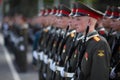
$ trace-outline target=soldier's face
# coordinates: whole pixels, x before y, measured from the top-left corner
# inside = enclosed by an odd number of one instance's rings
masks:
[[[68,25],[69,18],[67,17],[59,17],[58,19],[58,23],[61,28],[66,28]]]
[[[52,25],[53,25],[54,21],[54,16],[52,15],[50,15],[48,21],[49,24]]]
[[[120,31],[120,20],[113,20],[110,24],[111,26],[110,27],[114,30]]]
[[[74,18],[73,17],[69,17],[68,24],[70,29],[74,29],[74,26],[72,22],[73,22]]]
[[[75,28],[77,32],[84,32],[84,29],[85,31],[87,24],[88,26],[88,18],[86,17],[75,17],[73,21],[74,28]]]
[[[44,26],[47,26],[46,22],[47,24],[47,17],[45,16],[41,19],[43,20],[42,23]]]
[[[57,17],[53,15],[51,17],[51,25],[55,26],[56,28],[57,26]]]
[[[23,21],[21,17],[22,16],[17,16],[16,18],[15,16],[15,21],[18,25],[22,25]]]
[[[103,26],[106,28],[110,28],[110,24],[112,20],[112,19],[105,17],[104,17],[102,21],[103,21]]]
[[[45,16],[44,19],[44,26],[49,26],[50,24],[50,16]]]
[[[60,27],[59,23],[59,19],[56,15],[55,20],[54,26],[56,27]]]
[[[47,26],[51,25],[52,21],[51,17],[52,19],[51,15],[48,15],[46,20],[46,24]]]

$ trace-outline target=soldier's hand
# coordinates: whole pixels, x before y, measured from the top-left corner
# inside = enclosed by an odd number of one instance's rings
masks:
[[[38,58],[37,51],[33,51],[33,56],[37,61]]]
[[[37,64],[38,54],[37,56],[37,51],[33,51],[32,56],[33,54],[33,58],[32,62],[33,66],[36,66]]]
[[[115,68],[115,67],[111,70],[110,74],[110,78],[113,79],[116,77]]]

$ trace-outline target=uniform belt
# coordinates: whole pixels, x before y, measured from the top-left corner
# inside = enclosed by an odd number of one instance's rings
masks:
[[[47,64],[48,62],[48,55],[45,55],[44,53],[44,63]]]
[[[64,67],[56,66],[56,70],[60,72],[61,77],[64,77]]]
[[[64,72],[64,77],[67,77],[72,78],[73,77],[75,73]]]
[[[61,71],[65,68],[64,67],[56,66],[56,70]]]

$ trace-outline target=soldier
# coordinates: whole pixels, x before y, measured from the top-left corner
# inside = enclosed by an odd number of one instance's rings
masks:
[[[120,43],[118,41],[119,41],[118,32],[114,30],[112,26],[114,26],[112,25],[113,23],[117,22],[118,17],[119,18],[119,11],[118,11],[117,7],[115,7],[114,6],[110,8],[112,9],[112,13],[111,16],[109,17],[110,18],[109,20],[110,20],[108,24],[109,25],[109,27],[107,27],[108,28],[111,30],[108,32],[108,37],[107,37],[108,42],[111,48],[111,51],[112,51],[112,58],[111,58],[111,67],[114,67],[116,63],[117,64],[116,62],[118,61],[118,58],[117,55],[116,55],[118,50],[117,50],[118,44]],[[105,23],[107,21],[103,22],[103,25],[104,25],[104,23],[107,24]],[[116,58],[115,55],[116,55]],[[112,24],[111,24],[112,23]],[[105,26],[106,27],[106,26]]]
[[[26,22],[26,18],[22,15],[18,15],[18,17],[16,19],[16,24],[17,24],[20,26],[18,27],[19,31],[19,37],[18,35],[19,40],[18,38],[19,41],[17,45],[17,53],[16,54],[18,67],[19,67],[21,72],[25,72],[27,69],[27,54],[28,40],[28,24]]]
[[[69,47],[65,47],[69,49],[70,50],[66,51],[66,54],[64,64],[64,69],[65,70],[61,71],[61,76],[65,78],[62,78],[66,80],[71,80],[73,77],[75,70],[76,67],[75,67],[77,60],[77,51],[78,53],[77,49],[80,42],[80,40],[82,37],[82,33],[78,31],[79,28],[74,25],[73,22],[74,18],[73,17],[75,14],[77,9],[76,6],[77,8],[76,4],[78,3],[73,3],[74,6],[73,7],[71,14],[68,16],[72,17],[70,18],[71,20],[69,24],[71,29],[76,31],[76,33],[75,34],[71,34],[73,35],[72,40],[71,42],[67,43],[66,42],[66,46],[68,44],[70,44]],[[76,58],[75,56],[76,54]]]
[[[119,31],[120,29],[120,20],[118,19],[117,21],[109,23],[111,24],[111,28],[114,30],[115,30]]]
[[[120,46],[120,37],[119,28],[118,28],[120,25],[119,20],[120,14],[119,16],[120,13],[117,7],[116,8],[115,13],[117,14],[112,16],[112,17],[114,21],[110,23],[112,25],[110,27],[114,30],[116,31],[115,40],[114,48],[113,48],[111,61],[111,65],[112,69],[110,74],[110,78],[113,80],[119,80],[120,78],[120,73],[119,75],[120,71],[119,68],[120,70],[120,62],[119,64],[120,60],[120,50],[119,52],[120,48],[119,50]]]
[[[111,54],[109,45],[108,45],[106,40],[102,37],[99,35],[98,34],[95,30],[95,26],[98,19],[102,17],[102,14],[101,14],[97,11],[87,6],[80,2],[78,6],[80,8],[78,8],[76,13],[75,16],[77,16],[73,22],[75,26],[79,28],[78,30],[83,33],[83,34],[85,37],[84,41],[80,49],[81,49],[83,50],[79,50],[79,54],[80,56],[78,60],[78,64],[80,69],[80,74],[78,74],[77,78],[74,79],[77,80],[109,80],[109,74],[110,60],[110,56]],[[89,29],[90,30],[85,31],[85,30],[88,25]],[[86,48],[81,48],[84,47]],[[86,33],[87,32],[89,33]]]
[[[118,8],[116,12],[117,13],[112,16],[115,17],[113,22],[109,23],[112,25],[110,27],[114,30],[120,31],[119,30],[120,22],[119,24],[120,18],[120,9]]]
[[[8,16],[4,16],[2,23],[2,30],[4,38],[4,45],[7,46],[8,46],[8,36],[9,38],[8,32],[10,28],[9,29],[9,24],[8,23],[10,19],[10,17]]]
[[[38,57],[37,52],[39,48],[39,40],[41,36],[42,30],[40,30],[36,32],[34,36],[35,38],[33,42],[33,63],[32,61],[33,66],[36,66],[37,65],[37,61]],[[38,18],[37,19],[33,19],[34,21],[33,22],[35,26],[35,24],[39,24],[42,25],[38,27],[42,27],[43,23],[42,21],[45,19],[43,19],[45,11],[46,10],[42,10],[40,13]],[[40,19],[39,20],[39,18],[40,18]]]
[[[109,26],[109,25],[108,21],[109,22],[111,19],[109,17],[111,16],[112,12],[111,7],[109,6],[107,6],[107,8],[103,16],[104,17],[98,20],[96,25],[96,29],[100,35],[101,35],[107,39],[108,31],[109,30],[105,29],[108,28],[110,27],[108,27],[107,26]],[[107,25],[106,27],[107,28],[104,27],[103,22],[104,20],[108,24],[105,24],[106,25]]]
[[[115,37],[114,31],[110,26],[112,25],[109,23],[113,22],[114,19],[112,18],[113,14],[114,10],[113,12],[114,8],[115,7],[112,7],[108,6],[106,11],[105,12],[105,16],[104,14],[103,18],[100,23],[105,29],[106,31],[106,37],[105,37],[107,40],[110,46],[110,47],[112,51],[113,45],[113,41],[114,43]]]
[[[62,36],[61,35],[62,29],[60,29],[58,24],[57,21],[57,14],[58,14],[60,9],[59,8],[60,8],[58,5],[58,8],[56,12],[57,13],[53,12],[54,11],[56,10],[52,10],[52,12],[51,11],[49,18],[50,16],[50,24],[52,27],[53,28],[50,32],[49,38],[50,37],[47,48],[48,56],[48,62],[47,66],[48,64],[47,69],[47,76],[46,80],[53,80],[53,75],[54,77],[53,73],[55,72],[54,60],[54,56],[56,55],[59,44],[60,40],[61,42]]]
[[[59,47],[56,54],[57,56],[56,57],[58,58],[55,58],[56,67],[56,71],[57,72],[53,73],[57,75],[53,78],[56,80],[57,79],[61,80],[62,77],[60,75],[60,70],[61,72],[60,68],[65,67],[63,66],[64,64],[64,60],[66,55],[65,51],[66,53],[66,49],[68,45],[65,44],[71,40],[70,37],[70,33],[68,37],[67,33],[71,32],[69,31],[67,26],[68,26],[69,17],[68,17],[70,13],[71,12],[69,8],[68,8],[64,5],[60,5],[60,13],[58,15],[58,25],[60,25],[60,26],[64,31],[64,32],[61,42],[59,43]],[[66,32],[65,30],[66,27]]]
[[[110,22],[112,21],[111,17],[112,13],[112,7],[111,6],[107,6],[107,8],[104,15],[102,19],[102,24],[104,28],[105,26],[105,28],[108,32],[109,34],[110,28]]]
[[[44,56],[46,52],[46,45],[48,37],[48,32],[49,34],[50,27],[46,27],[50,24],[47,22],[47,16],[50,12],[49,13],[46,9],[47,12],[43,14],[43,15],[39,17],[39,21],[41,21],[38,23],[41,23],[43,27],[41,30],[36,33],[36,35],[33,49],[34,50],[33,53],[34,61],[36,64],[36,61],[39,61],[38,65],[39,63],[39,78],[40,80],[44,80],[45,78],[44,72],[47,72],[45,71],[46,67],[46,66],[43,59],[44,59]]]

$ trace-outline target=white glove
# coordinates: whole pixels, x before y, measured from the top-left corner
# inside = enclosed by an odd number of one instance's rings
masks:
[[[33,51],[33,57],[36,59],[38,59],[38,56],[37,51]]]
[[[40,55],[40,60],[43,61],[44,57],[44,52],[42,51],[37,54]]]
[[[116,73],[114,72],[115,68],[115,67],[111,70],[110,74],[110,78],[113,79],[116,77]]]
[[[50,69],[55,72],[56,70],[55,61],[54,63],[50,64]]]
[[[73,80],[74,80],[74,78],[70,79]]]
[[[25,46],[21,44],[19,47],[20,50],[23,51],[25,50]]]
[[[47,64],[48,62],[48,56],[46,55],[44,55],[44,63]]]
[[[64,67],[60,72],[60,73],[63,78],[65,73],[64,72]]]

